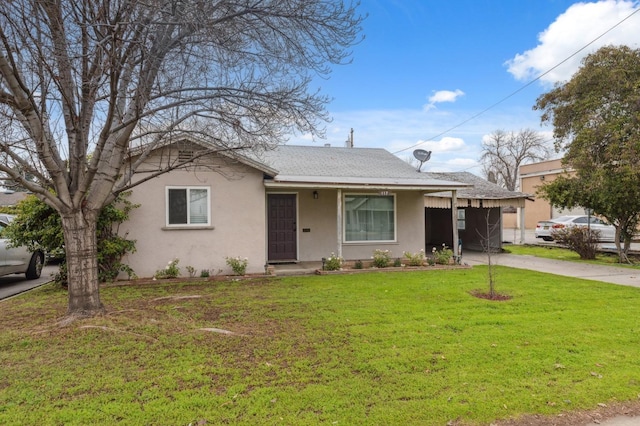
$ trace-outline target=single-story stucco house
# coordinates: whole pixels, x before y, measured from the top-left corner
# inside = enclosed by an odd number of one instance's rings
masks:
[[[389,249],[394,257],[402,257],[403,251],[416,252],[425,248],[425,194],[448,193],[454,201],[456,192],[469,188],[471,184],[416,171],[414,167],[383,149],[284,145],[258,155],[229,151],[199,156],[204,146],[193,140],[184,140],[158,149],[145,162],[145,167],[135,175],[140,179],[176,159],[195,158],[193,164],[147,180],[134,188],[130,200],[141,205],[134,210],[126,224],[129,238],[136,240],[137,251],[123,259],[141,278],[150,276],[176,258],[180,267],[192,266],[197,272],[207,268],[212,273],[230,273],[225,257],[248,257],[247,273],[263,273],[267,265],[280,262],[318,261],[333,254],[348,260],[369,259],[375,249]],[[437,216],[438,223],[428,223],[428,229],[449,228],[451,241],[457,241],[456,215]]]

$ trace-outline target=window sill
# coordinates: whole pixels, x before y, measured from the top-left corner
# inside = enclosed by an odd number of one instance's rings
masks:
[[[213,230],[216,228],[213,226],[202,226],[198,225],[194,226],[188,226],[184,225],[186,226],[165,226],[161,228],[164,231],[188,230]]]

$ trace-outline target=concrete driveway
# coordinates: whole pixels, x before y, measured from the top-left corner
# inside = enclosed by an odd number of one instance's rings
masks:
[[[53,276],[58,270],[58,265],[48,265],[43,268],[41,276],[39,279],[31,280],[27,280],[24,274],[17,274],[4,276],[0,277],[0,300],[8,298],[45,284],[53,280]]]
[[[492,264],[549,273],[559,275],[580,278],[636,287],[640,287],[640,270],[623,267],[597,265],[541,258],[532,256],[526,256],[501,253],[491,255]],[[486,264],[488,263],[487,253],[478,252],[463,252],[462,261],[471,265]]]

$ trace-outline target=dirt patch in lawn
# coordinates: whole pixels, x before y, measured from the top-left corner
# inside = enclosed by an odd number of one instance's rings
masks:
[[[474,290],[469,292],[473,297],[480,298],[488,300],[497,301],[504,301],[511,300],[512,296],[510,295],[498,293],[495,292],[492,294],[482,290]]]

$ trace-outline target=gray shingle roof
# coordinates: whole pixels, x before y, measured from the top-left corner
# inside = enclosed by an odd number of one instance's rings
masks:
[[[437,187],[442,189],[447,188],[458,188],[467,186],[452,179],[437,177],[432,174],[417,172],[414,167],[385,150],[376,148],[348,148],[308,146],[282,145],[271,151],[267,151],[261,154],[259,161],[278,171],[273,181],[284,183],[288,182],[313,183],[358,184]]]
[[[220,151],[219,154],[233,159],[262,171],[269,178],[264,183],[273,186],[300,185],[298,186],[364,187],[380,188],[393,187],[430,192],[464,188],[470,185],[455,180],[443,179],[431,174],[417,172],[414,167],[385,150],[380,148],[352,148],[317,146],[279,145],[275,149],[257,152],[253,150],[240,150]],[[212,148],[207,142],[186,135],[178,139],[206,147]],[[142,148],[134,148],[131,152],[137,155]]]
[[[457,172],[453,173],[430,173],[430,175],[437,179],[451,180],[474,185],[457,191],[457,196],[461,198],[474,199],[504,199],[525,198],[529,196],[528,194],[508,190],[471,173],[467,172]],[[449,192],[429,194],[432,196],[452,197]]]

